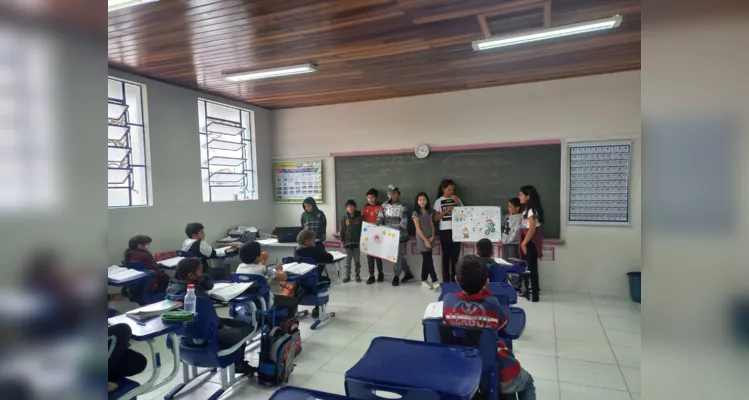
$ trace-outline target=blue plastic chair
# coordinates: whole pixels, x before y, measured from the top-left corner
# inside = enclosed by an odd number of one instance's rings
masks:
[[[340,400],[349,399],[349,397],[343,396],[336,394],[289,386],[285,386],[275,391],[268,400],[309,400],[313,399],[324,400]]]
[[[256,325],[259,321],[260,314],[267,312],[270,302],[270,288],[264,275],[251,274],[231,273],[231,282],[254,282],[260,287],[256,290],[249,293],[244,293],[230,301],[229,316],[233,318],[250,321]],[[251,315],[238,313],[237,310],[239,306],[244,307],[251,310]]]
[[[501,265],[495,264],[488,264],[489,280],[491,282],[507,282],[507,269]]]
[[[487,287],[495,298],[498,300],[501,305],[506,306],[517,303],[517,293],[511,285],[505,282],[490,282]],[[438,297],[438,301],[442,301],[448,293],[459,293],[461,290],[458,284],[453,282],[444,282],[440,284],[441,289],[440,294]]]
[[[364,400],[390,400],[395,398],[401,400],[440,400],[440,396],[437,392],[427,389],[408,388],[390,385],[377,384],[368,382],[362,382],[348,377],[345,381],[345,387],[346,393],[349,398]],[[380,394],[388,394],[384,396]],[[394,394],[400,397],[393,396]]]
[[[497,332],[489,329],[482,329],[458,327],[451,327],[440,322],[424,325],[425,342],[436,343],[474,347],[478,350],[482,360],[482,376],[480,384],[481,391],[487,394],[486,399],[497,399],[501,398],[498,373],[499,369],[499,362],[497,348]],[[473,330],[480,331],[479,341],[477,346],[470,346],[466,341],[466,337],[468,332]],[[449,330],[449,337],[447,338],[439,331],[442,329]]]
[[[118,387],[115,391],[108,393],[108,400],[114,400],[119,399],[126,394],[132,390],[140,386],[138,382],[128,379],[124,378],[115,382]],[[137,397],[133,397],[132,399],[137,399]]]
[[[147,276],[127,285],[128,290],[134,290],[141,294],[137,299],[133,299],[141,306],[144,306],[164,300],[166,296],[165,292],[153,293],[153,294],[148,291],[149,283],[154,273],[153,271],[147,269],[141,262],[133,261],[123,261],[122,264],[128,268],[145,272]]]
[[[319,268],[299,278],[299,282],[305,291],[298,305],[309,306],[315,306],[319,307],[319,315],[317,320],[310,326],[313,331],[323,322],[330,318],[335,316],[334,312],[327,313],[327,305],[329,301],[329,291],[332,282],[319,282]],[[319,266],[315,260],[310,258],[301,258],[300,262]],[[293,262],[294,257],[287,257],[282,260],[283,264]],[[305,310],[301,315],[307,315]]]
[[[504,334],[512,340],[519,339],[523,334],[526,324],[526,316],[525,312],[522,308],[503,306],[503,312],[508,316],[508,323],[504,330]]]
[[[187,384],[208,372],[214,372],[218,369],[221,379],[221,387],[209,399],[214,400],[221,396],[225,391],[238,382],[235,376],[234,362],[244,358],[244,354],[241,350],[243,345],[256,334],[256,329],[243,339],[227,349],[220,347],[217,336],[218,324],[218,318],[212,302],[208,297],[198,296],[196,300],[196,320],[190,323],[179,323],[176,333],[180,338],[180,361],[185,365],[183,369],[183,382],[177,386],[164,397],[167,400],[173,399]],[[169,300],[182,301],[185,296],[168,296]],[[197,367],[209,368],[198,375]],[[175,344],[168,340],[166,345],[170,348]],[[191,366],[191,375],[186,366]]]

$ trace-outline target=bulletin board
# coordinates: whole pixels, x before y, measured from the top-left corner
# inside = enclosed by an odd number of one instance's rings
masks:
[[[569,144],[569,207],[568,220],[569,224],[584,225],[630,225],[629,195],[630,168],[632,141],[603,141],[601,142],[582,142]]]
[[[303,203],[304,199],[311,196],[319,204],[323,202],[322,160],[305,160],[303,161],[277,161],[273,163],[274,173],[274,203]]]

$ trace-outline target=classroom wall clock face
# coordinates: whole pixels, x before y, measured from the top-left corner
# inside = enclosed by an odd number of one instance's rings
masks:
[[[416,157],[421,159],[425,158],[430,154],[430,150],[428,146],[425,144],[420,144],[415,147],[415,153]]]

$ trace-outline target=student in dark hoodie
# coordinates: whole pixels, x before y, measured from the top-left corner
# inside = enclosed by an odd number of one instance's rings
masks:
[[[317,206],[315,200],[311,197],[307,197],[303,203],[303,207],[304,211],[301,216],[301,224],[302,228],[315,234],[315,242],[314,246],[324,251],[324,243],[326,236],[327,220],[325,214]]]
[[[334,258],[333,255],[325,251],[324,247],[321,249],[316,246],[315,238],[315,234],[306,230],[302,230],[298,235],[297,239],[298,245],[294,250],[295,261],[298,262],[303,258],[309,258],[314,260],[318,265],[318,283],[321,282],[330,281],[329,277],[322,276],[322,273],[325,269],[325,264],[332,263]],[[317,318],[319,314],[319,309],[316,305],[312,312],[312,317]]]
[[[414,278],[407,263],[405,263],[405,246],[409,239],[407,227],[409,217],[407,207],[399,202],[400,196],[400,190],[394,185],[388,185],[388,194],[389,200],[382,205],[377,221],[377,225],[382,224],[391,228],[398,229],[400,232],[399,238],[398,257],[393,267],[394,277],[393,276],[392,286],[399,286],[401,281],[400,277],[401,271],[405,272],[402,282],[408,282]]]
[[[151,294],[164,292],[169,283],[169,276],[161,269],[151,253],[151,247],[152,239],[148,236],[139,234],[132,237],[129,241],[128,248],[124,253],[124,261],[138,262],[144,265],[146,269],[154,271],[154,276],[150,279],[148,289]]]
[[[361,282],[360,272],[361,268],[360,256],[361,257],[359,245],[360,244],[362,225],[362,215],[356,208],[356,203],[352,198],[346,202],[346,212],[341,223],[340,238],[346,251],[346,265],[345,276],[342,282],[347,283],[351,281],[351,263],[353,258],[355,265],[355,278],[356,282]]]
[[[187,293],[188,285],[192,284],[195,285],[195,296],[208,296],[207,291],[213,287],[213,282],[211,281],[209,286],[205,284],[205,280],[210,280],[210,278],[203,274],[202,262],[195,258],[187,258],[179,261],[175,273],[175,279],[171,281],[167,289],[167,295],[172,296],[179,296],[184,297]],[[225,348],[231,347],[249,335],[253,329],[250,325],[242,321],[232,319],[218,318],[218,325],[216,333],[220,347]],[[236,373],[252,375],[255,370],[243,358],[235,362]],[[244,354],[244,344],[240,349],[240,354]]]

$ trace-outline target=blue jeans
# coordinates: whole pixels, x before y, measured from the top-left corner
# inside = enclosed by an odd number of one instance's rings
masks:
[[[516,377],[506,386],[500,386],[501,393],[508,394],[516,393],[518,400],[536,400],[535,388],[532,376],[525,370],[521,368],[520,374]]]

